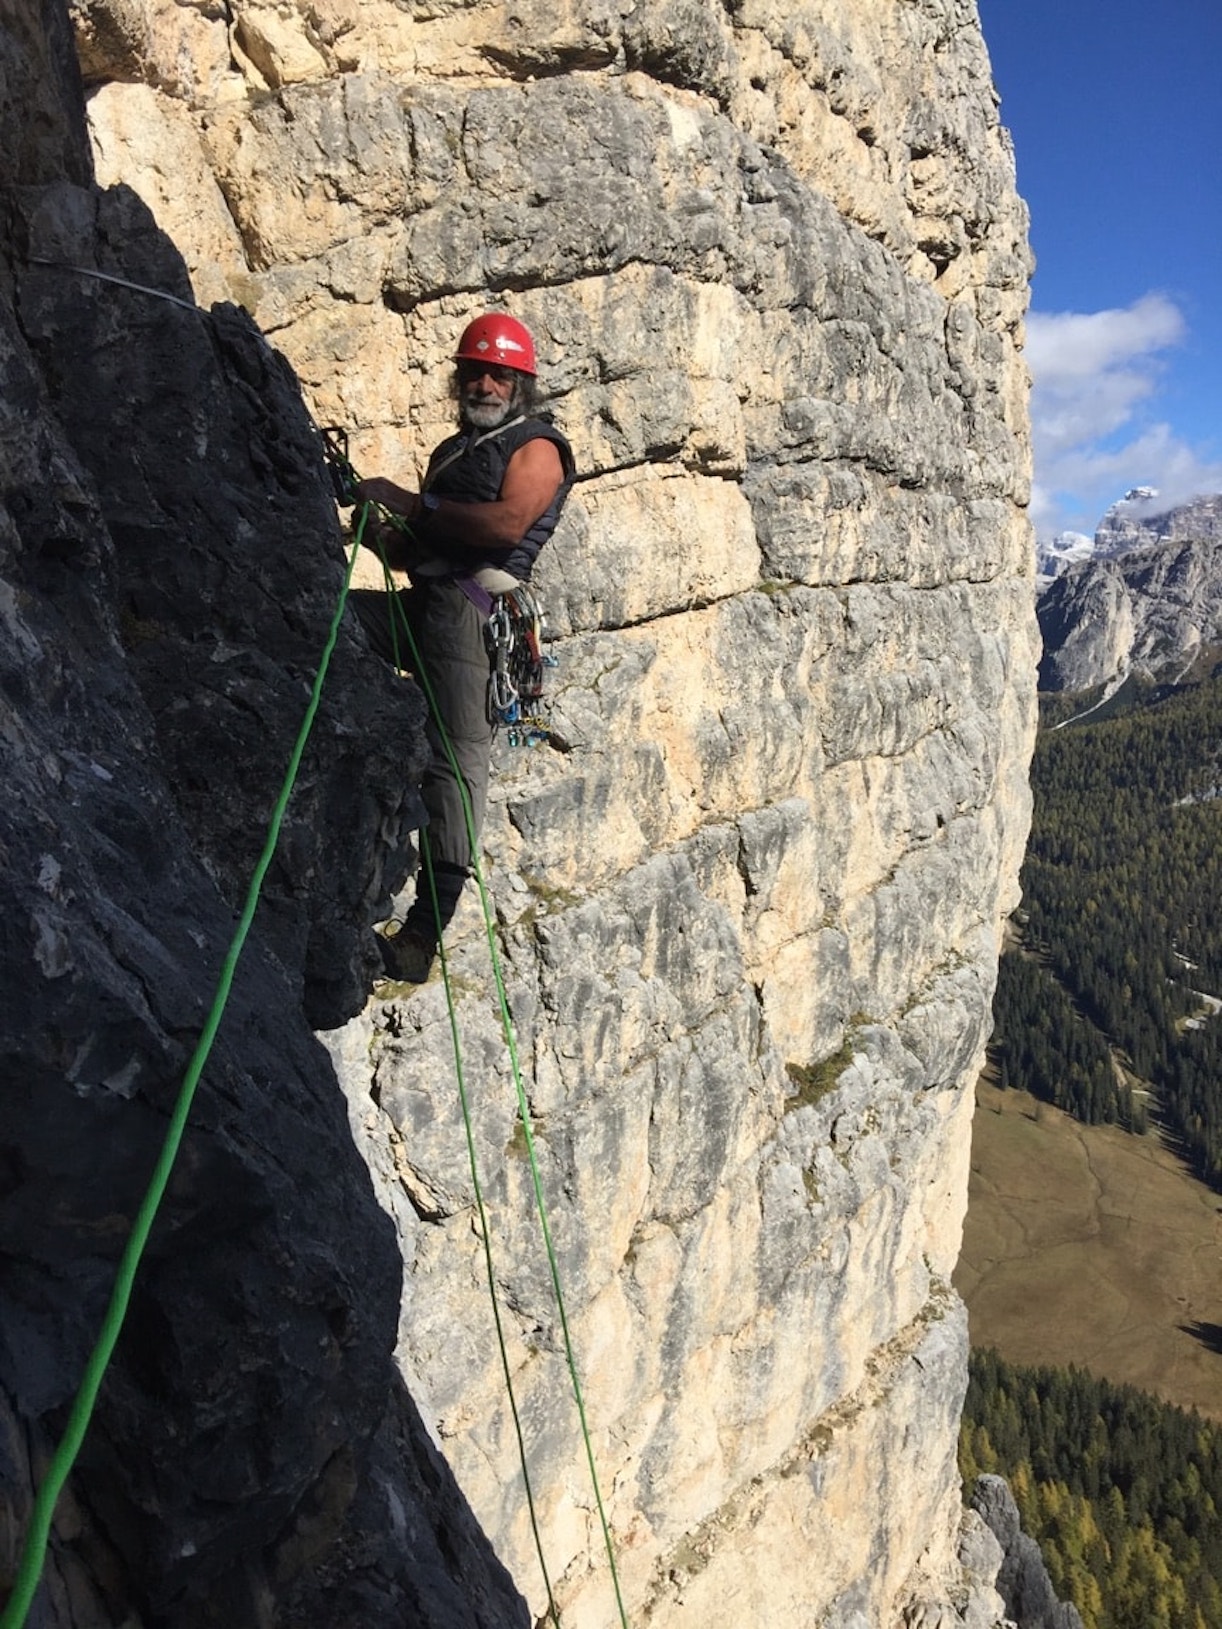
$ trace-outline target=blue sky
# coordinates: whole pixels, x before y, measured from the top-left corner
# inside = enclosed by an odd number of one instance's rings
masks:
[[[1134,485],[1150,485],[1177,502],[1200,491],[1222,491],[1222,0],[977,0],[1006,124],[1016,144],[1019,189],[1032,211],[1031,239],[1037,260],[1026,354],[1035,380],[1032,407],[1036,454],[1033,518],[1041,536],[1065,528],[1091,532],[1106,506]]]

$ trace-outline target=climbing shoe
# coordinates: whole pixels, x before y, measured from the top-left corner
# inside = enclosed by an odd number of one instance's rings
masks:
[[[382,961],[388,978],[393,981],[420,984],[427,982],[436,954],[436,943],[405,925],[394,936],[380,939]]]

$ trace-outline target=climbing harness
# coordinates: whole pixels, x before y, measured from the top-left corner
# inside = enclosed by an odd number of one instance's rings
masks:
[[[456,578],[465,594],[486,616],[484,636],[490,659],[489,710],[494,730],[503,730],[507,743],[514,747],[547,744],[562,752],[572,751],[569,741],[551,726],[544,699],[546,671],[558,667],[556,656],[544,650],[546,621],[542,598],[525,583],[503,592],[490,593],[472,578]],[[356,490],[360,479],[350,460],[347,432],[340,426],[319,427],[323,453],[337,504],[350,508],[358,502]],[[401,517],[378,506],[380,516],[399,529],[411,533]]]
[[[158,1160],[133,1222],[101,1328],[70,1412],[67,1426],[35,1497],[12,1592],[0,1619],[0,1629],[23,1629],[42,1575],[56,1504],[83,1444],[105,1375],[123,1327],[139,1267],[178,1155],[197,1088],[221,1022],[318,708],[369,517],[377,505],[362,503],[343,582],[310,695],[234,936],[224,959],[211,1009],[181,1084]],[[609,1525],[604,1507],[537,1160],[532,1123],[497,946],[494,912],[481,869],[469,792],[398,594],[390,591],[391,631],[398,666],[397,614],[411,654],[412,670],[423,690],[461,796],[513,1080],[565,1354],[622,1629],[629,1629]],[[496,1285],[489,1226],[475,1158],[475,1138],[465,1085],[453,987],[439,930],[439,950],[459,1083],[459,1092],[496,1331],[518,1446],[531,1524],[554,1629],[561,1627],[537,1520],[521,1419],[514,1391]],[[539,702],[541,687],[543,609],[534,596],[518,588],[495,609],[506,620],[495,638],[498,653],[504,646],[502,705],[518,713],[501,721],[515,731],[536,726],[520,705]],[[356,504],[358,479],[349,459],[346,432],[316,426],[337,503],[348,508]],[[36,263],[78,273],[172,302],[207,318],[210,313],[166,293],[102,273],[31,257]],[[420,845],[438,929],[441,921],[427,832]],[[411,533],[403,518],[379,509],[384,519]],[[384,554],[383,571],[388,590],[394,587]]]

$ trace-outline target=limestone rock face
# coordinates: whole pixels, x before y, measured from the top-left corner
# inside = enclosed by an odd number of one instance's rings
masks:
[[[632,1622],[681,1627],[818,1621],[829,1629],[995,1623],[1000,1605],[965,1533],[954,1456],[967,1333],[950,1284],[966,1196],[972,1082],[984,1052],[1001,920],[1015,902],[1035,719],[1025,372],[1020,355],[1029,258],[974,6],[967,0],[274,5],[85,0],[74,9],[99,180],[139,192],[179,249],[198,299],[241,304],[293,365],[318,421],[344,423],[361,471],[410,482],[449,424],[447,360],[465,318],[504,303],[533,326],[555,417],[574,442],[582,476],[560,530],[539,562],[558,663],[551,720],[570,753],[498,747],[487,880],[542,1189],[624,1601]],[[360,932],[391,885],[405,827],[419,714],[387,677],[368,676],[370,701],[336,702],[334,760],[323,755],[266,953],[294,993],[265,997],[269,1035],[306,1011],[348,1096],[351,1131],[390,1220],[403,1266],[397,1370],[491,1544],[538,1615],[546,1606],[488,1296],[485,1230],[546,1564],[565,1623],[595,1629],[617,1618],[478,906],[464,905],[448,953],[485,1220],[481,1220],[455,1084],[453,1038],[437,982],[406,999],[359,1005]],[[144,516],[137,477],[121,473],[105,519],[136,626],[168,624],[172,662],[131,641],[130,679],[202,873],[231,889],[248,859],[238,837],[250,744],[220,713],[201,789],[182,745],[204,667],[267,682],[258,654],[270,632],[224,620],[241,594],[284,621],[320,616],[327,555],[313,593],[286,541],[330,535],[309,493],[305,447],[284,451],[254,330],[235,311],[206,328],[224,376],[241,379],[252,466],[240,490],[268,481],[281,547],[240,504],[204,533],[246,540],[240,591],[235,555],[196,544],[193,598],[181,609],[161,583],[177,566],[178,497]],[[463,1563],[432,1573],[410,1467],[425,1467],[418,1428],[377,1426],[373,1404],[345,1429],[356,1446],[348,1480],[327,1484],[312,1544],[289,1555],[270,1513],[248,1545],[265,1605],[227,1622],[404,1622],[416,1557],[430,1578],[471,1587],[450,1623],[523,1620],[450,1489]],[[239,455],[179,391],[177,457],[219,488]],[[190,296],[169,261],[104,260],[128,277]],[[92,244],[39,226],[38,252],[78,264]],[[131,193],[88,204],[102,223],[133,219]],[[346,868],[325,876],[335,825],[350,819]],[[47,351],[45,378],[66,378],[65,344]],[[100,453],[87,478],[108,491],[112,471]],[[82,438],[85,407],[54,409]]]
[[[1080,691],[1111,682],[1131,672],[1149,679],[1177,681],[1204,655],[1222,642],[1222,495],[1201,498],[1159,514],[1133,514],[1133,504],[1114,506],[1096,533],[1096,556],[1068,569],[1039,599],[1038,614],[1044,645],[1039,681],[1046,690]]]

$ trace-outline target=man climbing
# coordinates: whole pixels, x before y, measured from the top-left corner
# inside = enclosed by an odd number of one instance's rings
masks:
[[[356,494],[404,518],[410,531],[383,526],[370,541],[384,550],[390,566],[410,571],[411,587],[399,595],[440,720],[428,717],[430,758],[420,790],[429,818],[420,842],[427,845],[436,884],[437,910],[423,875],[417,878],[417,895],[398,934],[383,941],[382,953],[390,978],[416,983],[427,980],[441,932],[452,919],[473,860],[472,841],[478,842],[486,805],[493,727],[488,695],[490,668],[484,629],[495,597],[527,581],[538,553],[554,529],[574,479],[575,467],[569,443],[548,421],[533,415],[537,400],[535,347],[527,327],[503,312],[489,312],[468,323],[457,344],[454,385],[460,428],[433,451],[419,495],[381,477],[359,482]],[[469,832],[462,792],[444,743],[447,738],[466,789],[472,820]],[[385,628],[374,643],[388,655]]]

